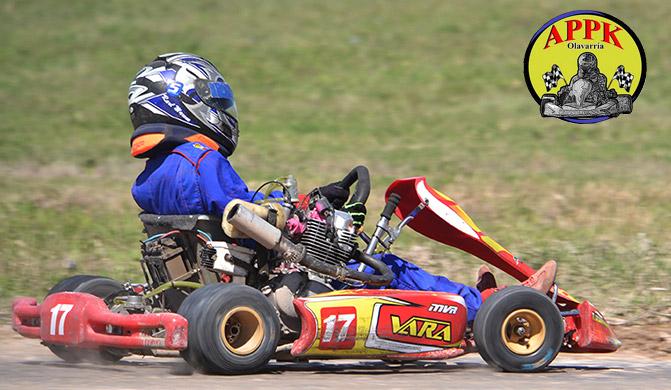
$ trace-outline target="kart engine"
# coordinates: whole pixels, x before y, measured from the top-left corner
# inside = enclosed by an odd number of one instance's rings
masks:
[[[358,249],[356,242],[357,235],[352,216],[348,213],[334,208],[326,197],[317,190],[304,199],[309,201],[307,207],[303,202],[291,208],[283,217],[288,219],[279,219],[276,213],[270,213],[266,216],[258,216],[257,212],[239,203],[234,204],[224,212],[225,223],[256,242],[263,247],[277,254],[282,266],[301,266],[317,274],[345,282],[362,282],[369,285],[387,285],[393,280],[394,275],[384,262]],[[341,182],[347,189],[358,178],[356,191],[352,198],[363,203],[367,199],[370,186],[365,167],[357,167]],[[362,264],[356,269],[345,266],[350,259]],[[370,273],[358,269],[365,265],[372,268],[374,272]],[[278,221],[282,221],[282,228],[276,226]]]
[[[352,257],[353,252],[357,249],[356,236],[352,218],[348,213],[338,210],[336,210],[325,219],[315,212],[311,213],[304,225],[304,231],[301,236],[300,241],[302,245],[306,248],[307,253],[316,259],[324,262],[336,265],[342,265],[348,262]]]
[[[295,217],[286,225],[294,238],[299,237],[299,242],[305,249],[306,254],[316,260],[342,268],[352,258],[357,247],[355,230],[352,218],[348,213],[337,210],[331,210],[327,213],[319,213],[314,209],[305,213],[302,219]],[[282,334],[299,334],[301,327],[301,322],[293,304],[294,298],[314,295],[332,290],[323,277],[328,275],[303,272],[295,272],[281,275],[272,280],[265,291],[273,305],[277,308],[282,325]]]

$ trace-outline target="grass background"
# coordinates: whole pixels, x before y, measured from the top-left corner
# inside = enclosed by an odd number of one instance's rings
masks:
[[[60,278],[77,273],[99,273],[124,280],[141,278],[138,265],[141,224],[128,189],[144,163],[129,156],[130,125],[126,103],[128,84],[137,70],[160,52],[193,51],[215,62],[237,93],[242,135],[232,162],[252,187],[267,179],[293,172],[303,190],[337,179],[357,163],[370,167],[374,186],[369,208],[376,215],[386,186],[395,178],[425,174],[432,185],[456,199],[485,231],[522,259],[537,267],[550,257],[559,260],[559,283],[573,294],[591,299],[608,316],[634,321],[671,316],[671,242],[670,132],[671,48],[667,43],[671,8],[666,1],[569,2],[321,1],[1,1],[0,6],[0,103],[0,300],[5,305],[14,294],[42,294]],[[634,29],[646,49],[648,68],[646,83],[632,114],[587,127],[541,117],[524,84],[522,60],[528,41],[539,26],[562,12],[588,7],[616,15]],[[399,253],[429,269],[468,284],[481,261],[407,232],[396,245]]]

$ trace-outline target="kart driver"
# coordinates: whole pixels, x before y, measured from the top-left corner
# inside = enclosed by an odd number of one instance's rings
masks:
[[[134,130],[131,140],[131,154],[137,158],[148,158],[145,169],[138,177],[132,188],[132,195],[136,202],[145,212],[164,215],[197,214],[222,215],[227,204],[235,199],[253,202],[263,197],[254,195],[233,168],[228,159],[236,149],[239,133],[236,106],[232,90],[214,65],[202,57],[184,53],[161,54],[138,72],[130,85],[128,99],[130,115]],[[381,257],[396,276],[389,288],[408,290],[440,291],[458,294],[464,298],[468,311],[468,320],[472,321],[484,298],[497,289],[494,277],[485,265],[478,272],[477,288],[454,282],[443,276],[432,275],[419,267],[392,254],[386,254]],[[319,189],[335,205],[340,205],[353,216],[357,229],[363,225],[366,212],[364,204],[345,204],[350,192],[334,182]],[[523,284],[547,293],[554,282],[556,264],[551,260]]]

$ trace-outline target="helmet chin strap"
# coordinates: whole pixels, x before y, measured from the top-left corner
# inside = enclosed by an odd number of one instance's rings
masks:
[[[169,124],[145,124],[137,128],[134,132],[131,138],[131,156],[138,158],[149,158],[161,153],[169,152],[176,147],[182,144],[190,142],[198,142],[218,151],[222,154],[227,157],[231,154],[227,149],[210,138],[194,130],[181,126]]]

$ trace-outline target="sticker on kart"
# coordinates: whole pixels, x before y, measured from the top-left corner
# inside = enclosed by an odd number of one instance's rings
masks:
[[[451,331],[451,321],[444,321],[419,315],[411,315],[399,313],[383,313],[392,311],[394,309],[387,306],[382,306],[380,310],[382,312],[380,322],[385,321],[378,324],[378,336],[405,342],[432,345],[441,345],[452,340]],[[391,334],[380,335],[380,328],[387,330],[391,330]]]
[[[325,295],[299,299],[297,307],[303,318],[304,329],[300,340],[295,343],[294,355],[308,355],[339,354],[351,356],[380,355],[395,353],[419,353],[439,350],[458,343],[463,337],[467,311],[462,298],[453,294],[394,290],[377,291],[373,290],[350,290],[346,292],[335,292]]]
[[[463,331],[462,326],[452,324],[462,324],[465,318],[465,308],[455,304],[441,303],[437,304],[399,306],[379,304],[374,307],[372,327],[366,342],[366,347],[371,348],[383,349],[403,353],[417,353],[435,351],[450,346],[461,339]]]
[[[347,306],[343,307],[326,307],[321,309],[321,329],[320,342],[318,348],[324,350],[329,350],[342,349],[346,350],[354,347],[356,340],[357,314],[355,306]]]
[[[54,336],[58,335],[63,337],[65,334],[65,322],[68,315],[72,310],[74,306],[73,304],[62,304],[58,303],[49,310],[51,313],[49,331],[49,335]]]

